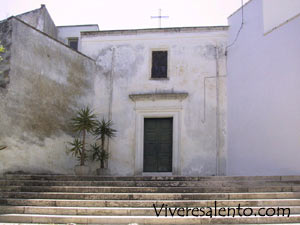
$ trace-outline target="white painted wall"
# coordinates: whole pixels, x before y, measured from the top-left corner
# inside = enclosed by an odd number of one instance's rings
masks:
[[[220,158],[219,163],[219,174],[223,174],[225,170],[226,142],[226,97],[225,78],[219,78],[219,104],[218,123],[217,125],[216,79],[211,77],[216,77],[216,69],[215,46],[219,47],[219,75],[226,75],[224,49],[227,38],[227,28],[213,29],[199,29],[194,28],[185,30],[181,29],[164,30],[99,32],[91,34],[83,34],[81,38],[82,52],[94,58],[101,69],[100,73],[105,75],[106,81],[100,76],[95,82],[95,88],[96,100],[95,104],[96,112],[108,118],[108,109],[110,94],[112,92],[112,119],[118,132],[117,137],[110,142],[111,157],[109,163],[110,174],[127,175],[138,174],[136,163],[136,152],[140,152],[138,141],[139,132],[143,132],[139,127],[139,116],[150,112],[152,116],[159,115],[175,115],[180,128],[177,142],[179,146],[179,166],[177,174],[188,175],[213,175],[217,174],[216,141],[218,140]],[[169,56],[169,80],[150,80],[151,60],[151,49],[167,49]],[[188,92],[188,97],[184,100],[172,103],[172,100],[148,100],[138,103],[139,107],[147,107],[141,113],[134,102],[129,98],[129,94],[156,92],[172,91],[177,92]],[[204,112],[204,80],[206,80],[206,111]],[[113,79],[109,80],[112,74]],[[204,122],[204,113],[206,117]]]
[[[73,26],[59,26],[57,27],[58,33],[58,39],[66,44],[68,44],[68,38],[80,38],[80,32],[89,31],[97,31],[99,30],[98,25],[77,25]],[[78,49],[80,50],[80,40],[79,43]]]
[[[263,2],[263,12],[264,28],[264,32],[266,33],[277,27],[281,25],[292,18],[300,14],[300,1],[298,0],[262,0]]]
[[[264,35],[263,5],[261,0],[253,0],[244,7],[244,25],[236,43],[228,49],[228,148],[228,175],[291,175],[300,173],[300,90],[299,86],[300,82],[300,46],[299,42],[300,30],[300,17],[296,18],[268,34]],[[232,43],[241,24],[241,10],[229,18],[229,43]]]

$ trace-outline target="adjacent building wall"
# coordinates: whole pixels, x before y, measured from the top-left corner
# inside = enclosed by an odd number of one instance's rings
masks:
[[[300,75],[300,46],[299,42],[300,30],[300,17],[295,18],[272,32],[264,36],[264,17],[263,0],[252,0],[244,7],[244,24],[235,44],[228,49],[227,59],[228,77],[228,175],[294,175],[300,173],[299,155],[300,143]],[[229,44],[233,43],[241,24],[241,9],[229,18]]]
[[[90,32],[82,33],[82,52],[95,59],[102,73],[105,77],[105,83],[97,77],[95,83],[95,90],[97,98],[95,103],[96,111],[105,118],[111,118],[114,123],[114,128],[118,130],[117,137],[110,141],[110,150],[111,156],[109,162],[110,173],[114,175],[141,175],[140,167],[136,165],[141,163],[142,157],[138,154],[142,151],[140,142],[143,136],[142,122],[139,117],[160,117],[175,115],[178,124],[175,143],[179,146],[178,163],[176,174],[187,175],[213,175],[225,173],[226,141],[226,78],[226,69],[224,52],[227,38],[227,27],[211,28],[184,28],[99,32]],[[168,66],[169,79],[161,80],[150,79],[151,63],[151,51],[160,49],[168,50],[169,57]],[[162,97],[164,93],[188,93],[187,99],[170,99]],[[150,93],[150,97],[143,97],[136,102],[128,97],[132,94],[136,95]],[[218,60],[216,60],[216,50],[218,54]],[[154,97],[159,93],[161,97]],[[216,75],[220,76],[217,80]]]
[[[54,38],[57,38],[57,29],[48,11],[45,6],[46,5],[41,5],[41,8],[21,14],[17,16],[18,18],[34,27],[39,30],[45,33]]]
[[[5,47],[5,52],[3,53],[1,53],[2,60],[0,63],[0,88],[6,88],[10,81],[9,75],[11,63],[11,56],[12,28],[12,23],[6,20],[0,23],[0,40],[1,44]],[[0,144],[1,146],[1,142]]]
[[[300,16],[300,1],[298,0],[283,0],[285,1],[279,0],[262,0],[263,4],[263,10],[264,28],[264,32],[266,33],[271,31],[277,27],[278,27],[296,16]]]
[[[94,24],[90,25],[83,25],[65,26],[59,26],[57,27],[58,33],[58,39],[65,43],[66,44],[68,44],[68,39],[71,38],[76,38],[80,39],[80,36],[81,36],[80,32],[89,31],[99,31],[99,29],[98,25]],[[80,41],[79,39],[79,44],[78,48],[80,51],[81,46],[80,45]]]
[[[0,24],[1,32],[1,38],[9,56],[1,64],[0,68],[9,67],[8,77],[5,82],[1,81],[0,92],[0,144],[8,147],[0,152],[0,173],[21,171],[35,173],[65,173],[72,174],[76,159],[70,155],[66,155],[66,146],[73,134],[70,130],[68,123],[78,108],[87,105],[93,106],[94,96],[94,80],[97,75],[96,65],[94,61],[64,45],[15,18],[12,18]]]

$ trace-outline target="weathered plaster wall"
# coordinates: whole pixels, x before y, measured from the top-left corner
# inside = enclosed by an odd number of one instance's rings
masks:
[[[41,5],[41,8],[31,11],[25,13],[17,16],[20,19],[34,27],[39,30],[45,33],[54,38],[57,38],[57,29],[50,15],[45,6],[46,5]]]
[[[300,173],[299,155],[300,143],[300,91],[299,87],[300,79],[300,65],[299,61],[300,55],[299,35],[300,17],[294,19],[268,34],[264,36],[263,11],[263,2],[259,0],[251,0],[244,9],[244,25],[235,44],[228,49],[228,154],[228,175],[294,175]],[[229,34],[229,43],[233,42],[241,24],[241,10],[228,19],[230,25]]]
[[[15,18],[6,21],[9,32],[1,33],[4,40],[12,43],[8,49],[11,55],[9,62],[9,83],[0,87],[0,143],[9,146],[4,150],[0,151],[0,173],[19,171],[41,173],[49,172],[54,173],[73,173],[73,168],[76,162],[74,158],[65,154],[66,144],[70,139],[72,134],[68,126],[68,121],[74,114],[75,109],[84,105],[93,105],[94,93],[94,87],[93,82],[97,73],[95,62],[89,58],[78,53],[32,28]],[[2,61],[0,69],[3,64],[7,64],[7,61]],[[2,31],[4,25],[0,24]]]
[[[101,69],[101,73],[105,75],[105,82],[96,77],[95,84],[95,92],[97,97],[95,103],[97,112],[107,118],[111,111],[111,117],[118,131],[117,137],[110,142],[110,149],[111,157],[109,163],[109,167],[111,174],[131,175],[135,173],[136,144],[137,128],[135,104],[128,96],[132,94],[158,92],[188,92],[188,97],[181,102],[180,117],[180,147],[180,169],[179,173],[183,175],[207,175],[224,174],[226,153],[226,77],[226,71],[224,51],[227,35],[227,28],[195,29],[181,29],[138,31],[92,32],[82,34],[81,41],[82,51],[96,60]],[[150,80],[151,62],[151,49],[167,49],[169,56],[169,80]],[[157,101],[157,106],[165,107],[173,103],[168,100]],[[217,47],[219,58],[217,64],[215,47]],[[161,113],[160,109],[153,107],[153,112]],[[221,77],[216,81],[217,69]],[[219,150],[219,160],[215,157]]]
[[[0,88],[6,88],[10,81],[9,75],[10,67],[11,51],[12,31],[12,27],[10,22],[5,20],[0,23],[0,39],[1,43],[4,47],[5,48],[5,52],[3,53],[1,53],[2,60],[0,63]]]

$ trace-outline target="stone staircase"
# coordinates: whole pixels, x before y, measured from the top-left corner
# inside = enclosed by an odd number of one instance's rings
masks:
[[[83,177],[60,175],[15,175],[6,175],[0,179],[0,224],[66,224],[70,223],[79,224],[295,224],[300,223],[300,176],[238,177],[113,177],[103,177],[87,176]],[[227,208],[236,208],[240,205],[240,215],[244,210],[247,215],[239,216],[238,211]],[[265,214],[267,208],[269,214],[276,214],[273,216],[259,216],[258,212]],[[277,208],[289,209],[290,215],[285,211],[285,216],[281,216],[284,211]],[[153,204],[157,207],[155,211]],[[199,207],[203,207],[201,212]],[[208,216],[199,216],[203,214]]]

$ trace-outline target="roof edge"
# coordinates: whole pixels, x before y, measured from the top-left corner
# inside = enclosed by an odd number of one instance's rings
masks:
[[[249,0],[247,3],[243,4],[244,5],[240,7],[228,16],[227,19],[228,19],[241,10],[243,6],[244,7],[247,6],[249,3],[253,1],[254,0]]]
[[[76,52],[76,53],[81,55],[95,62],[95,60],[84,54],[71,48],[71,47],[58,40],[43,32],[39,30],[27,23],[20,19],[15,16],[12,16],[5,20],[7,20],[16,19],[17,21],[22,23],[32,29],[40,33],[56,42],[70,49],[74,52]]]
[[[74,27],[89,26],[97,26],[99,30],[99,25],[97,24],[81,24],[79,25],[68,25],[56,26],[57,28],[64,27]]]
[[[82,35],[86,35],[105,34],[123,34],[127,33],[129,34],[134,33],[132,34],[145,33],[150,33],[155,32],[153,33],[166,32],[174,32],[193,31],[212,30],[227,30],[229,26],[201,26],[197,27],[178,27],[158,28],[150,28],[134,29],[114,30],[109,30],[89,31],[85,31],[81,32]]]
[[[25,15],[36,11],[40,10],[46,6],[42,4],[40,8],[37,8],[23,13],[12,16],[13,17],[17,17]]]

